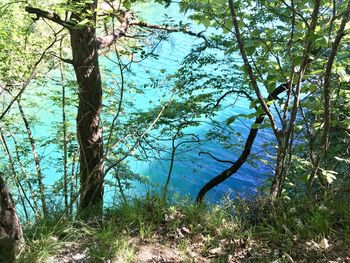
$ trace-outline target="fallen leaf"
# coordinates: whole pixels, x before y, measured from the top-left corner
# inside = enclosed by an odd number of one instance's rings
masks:
[[[325,238],[324,238],[320,241],[319,246],[320,248],[325,249],[329,248],[329,244],[327,239]]]
[[[176,231],[178,235],[178,238],[184,238],[184,237],[183,233],[182,233],[180,228],[177,228]]]
[[[220,240],[220,242],[223,246],[227,246],[229,244],[229,240],[225,239],[221,239],[223,240]]]
[[[191,232],[187,227],[183,226],[181,229],[182,233],[190,234]]]
[[[222,248],[221,247],[217,247],[217,248],[210,249],[208,252],[211,254],[217,254],[215,255],[220,254],[222,253]]]

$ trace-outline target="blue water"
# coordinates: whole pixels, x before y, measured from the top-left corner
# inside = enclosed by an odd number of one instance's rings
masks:
[[[199,156],[200,151],[208,152],[220,159],[235,161],[243,149],[244,141],[249,131],[252,120],[236,120],[231,128],[243,135],[238,139],[233,138],[232,143],[241,142],[241,146],[228,150],[224,148],[225,145],[216,141],[204,140],[200,147],[191,151],[176,155],[169,189],[171,193],[180,193],[180,195],[188,195],[195,198],[200,188],[212,178],[228,168],[230,164],[221,163],[206,155]],[[145,76],[152,77],[157,77],[162,69],[166,69],[168,74],[175,73],[184,58],[191,50],[194,44],[201,43],[201,39],[180,33],[173,33],[169,41],[161,44],[155,51],[160,57],[156,59],[148,58],[142,63],[133,65],[132,69],[136,75],[131,77],[136,84],[141,85],[147,84],[148,80]],[[225,195],[231,192],[231,196],[242,195],[251,195],[257,192],[258,188],[271,172],[271,168],[255,160],[255,167],[247,163],[234,175],[208,193],[207,200],[211,202],[217,202]],[[147,177],[155,188],[159,190],[164,185],[168,172],[170,161],[163,160],[148,162],[135,161],[130,158],[130,165],[134,172]],[[186,17],[178,14],[176,6],[172,6],[165,11],[162,7],[150,9],[148,4],[139,8],[142,17],[147,17],[149,22],[155,24],[162,22],[164,13],[175,15],[177,21],[189,22]],[[250,113],[248,101],[238,100],[236,104],[221,111],[215,121],[223,122],[231,116],[242,113]],[[151,88],[141,95],[131,95],[136,102],[140,110],[145,110],[153,104],[149,101],[155,101],[155,96],[162,96],[160,91],[158,95]],[[262,145],[267,142],[273,142],[273,137],[269,131],[262,130],[258,136],[252,154],[262,150]],[[207,124],[187,130],[203,138],[212,127]],[[142,185],[136,184],[132,194],[140,195],[151,189],[151,185]],[[197,33],[205,29],[195,24],[191,29]],[[169,160],[170,154],[163,154],[162,157]],[[224,56],[221,52],[216,56]],[[266,152],[259,153],[264,156]],[[154,9],[159,10],[155,14]]]
[[[244,120],[238,119],[228,128],[240,133],[241,136],[232,136],[232,142],[240,145],[231,149],[225,149],[225,145],[216,141],[205,140],[205,134],[212,128],[210,124],[203,124],[198,127],[188,129],[187,132],[195,133],[204,140],[201,145],[181,154],[177,154],[175,158],[174,167],[169,187],[170,193],[195,197],[202,186],[212,178],[230,166],[230,164],[221,163],[206,155],[199,155],[200,151],[208,152],[220,159],[235,161],[241,152],[251,124],[254,120]],[[169,41],[163,41],[155,50],[159,59],[149,58],[140,63],[132,64],[131,69],[133,74],[126,72],[125,78],[139,88],[150,83],[150,78],[159,78],[160,72],[166,69],[166,74],[174,74],[179,67],[183,59],[191,50],[194,44],[201,43],[201,39],[180,33],[172,33]],[[24,101],[37,100],[37,107],[33,110],[27,109],[28,115],[37,118],[39,122],[32,128],[35,139],[49,138],[55,141],[54,136],[61,118],[61,113],[59,107],[53,105],[49,99],[51,92],[60,93],[61,86],[52,84],[32,85],[26,91],[23,96]],[[208,202],[217,202],[225,195],[230,193],[232,197],[239,195],[249,196],[255,193],[264,181],[272,172],[272,168],[252,158],[253,162],[244,164],[238,172],[226,181],[209,192],[207,198]],[[127,192],[132,195],[141,195],[150,190],[155,189],[159,190],[165,183],[170,161],[162,160],[149,162],[139,161],[131,156],[125,160],[134,172],[142,176],[147,177],[150,183],[145,185],[135,182],[132,190]],[[58,150],[53,142],[39,147],[45,180],[48,192],[53,191],[53,185],[63,173],[56,168],[62,166],[60,158],[62,153]],[[158,99],[166,100],[170,96],[169,92],[170,88],[169,84],[164,83],[164,87],[160,92],[150,88],[143,89],[144,94],[137,94],[132,90],[126,91],[125,98],[132,99],[135,103],[138,111],[143,111],[156,104]],[[149,23],[158,24],[164,22],[164,13],[174,17],[176,21],[189,22],[185,15],[179,15],[177,5],[172,5],[167,11],[160,5],[143,4],[138,7],[139,16],[146,18]],[[251,113],[248,101],[238,100],[233,106],[225,107],[214,120],[222,122],[234,115],[242,113]],[[258,136],[252,154],[259,153],[261,157],[266,157],[267,153],[261,145],[273,143],[273,135],[267,130],[261,130]],[[101,56],[100,60],[101,68],[107,69],[118,74],[116,66],[107,59]],[[119,191],[106,185],[106,204],[114,203],[113,197]],[[74,124],[76,107],[67,108],[71,120]],[[35,167],[31,163],[27,167],[29,173],[35,174]],[[204,30],[201,26],[193,25],[192,30],[198,32]],[[51,77],[59,80],[59,72],[53,72]],[[163,153],[161,158],[168,159],[170,154]],[[74,79],[74,72],[69,72],[68,78]],[[104,74],[102,79],[108,83],[108,75]],[[67,89],[71,94],[75,93],[74,89]],[[26,136],[18,132],[18,136],[23,138]],[[104,113],[102,118],[109,118],[106,113]],[[73,133],[75,129],[73,124],[70,129]],[[43,93],[41,97],[36,96],[38,92]],[[218,52],[217,56],[224,56]],[[112,54],[107,54],[115,59]],[[111,180],[111,175],[106,178]],[[125,109],[126,115],[129,109]],[[170,142],[165,145],[170,146]]]

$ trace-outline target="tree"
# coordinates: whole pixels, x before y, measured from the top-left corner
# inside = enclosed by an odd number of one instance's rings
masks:
[[[110,9],[106,12],[111,17],[116,17],[120,23],[118,27],[113,29],[112,33],[102,36],[97,36],[98,26],[98,1],[76,0],[64,5],[61,11],[66,13],[65,19],[62,19],[59,14],[29,6],[25,7],[28,13],[36,15],[37,19],[42,18],[51,21],[68,30],[70,37],[70,42],[72,53],[72,59],[60,59],[73,65],[79,89],[78,93],[79,101],[77,119],[77,136],[80,149],[80,156],[79,160],[80,168],[80,211],[87,209],[95,208],[101,212],[103,199],[104,164],[103,143],[103,139],[101,131],[101,122],[100,117],[102,106],[102,95],[101,74],[99,64],[99,50],[110,47],[114,43],[124,36],[131,26],[145,27],[172,32],[183,32],[192,35],[201,36],[188,30],[185,27],[173,28],[157,25],[152,25],[135,19],[133,12],[114,2],[106,2]],[[130,6],[130,2],[126,1],[122,4],[126,6]]]
[[[16,213],[16,209],[11,196],[7,187],[2,173],[0,173],[0,258],[1,262],[15,262],[16,255],[18,254],[21,244],[24,242],[23,237],[22,228]]]
[[[1,53],[0,76],[0,94],[3,99],[3,108],[0,115],[0,127],[4,154],[8,157],[11,171],[13,181],[22,188],[18,193],[20,197],[26,189],[31,193],[31,199],[24,198],[24,203],[29,205],[37,217],[47,212],[46,206],[45,193],[42,180],[42,175],[40,167],[40,160],[37,154],[35,138],[31,134],[31,124],[29,123],[24,110],[19,102],[21,96],[31,83],[46,74],[47,70],[50,66],[45,57],[47,52],[52,46],[55,41],[55,36],[49,36],[39,27],[35,33],[42,33],[42,38],[34,37],[34,33],[31,26],[31,21],[23,11],[23,3],[18,3],[6,1],[0,5],[0,16],[3,22],[0,25],[0,33],[1,37],[0,42]],[[37,173],[33,177],[29,175],[20,159],[21,152],[29,159],[26,148],[26,142],[20,146],[14,135],[17,133],[26,132],[30,142],[35,161],[35,168],[37,168]],[[36,186],[40,195],[42,211],[36,201],[36,197],[33,190]],[[16,152],[16,161],[14,161],[14,155],[9,152],[14,148]],[[15,104],[19,106],[19,112],[12,114],[16,111]],[[24,121],[26,128],[19,126]],[[35,183],[30,180],[34,178],[36,179]],[[32,44],[27,46],[27,41]],[[20,183],[25,179],[25,184]],[[10,141],[5,138],[11,137]],[[22,119],[17,119],[19,115]],[[30,203],[34,202],[34,207]],[[20,171],[16,170],[20,167]]]
[[[232,34],[233,38],[226,46],[228,53],[239,53],[241,57],[242,69],[244,76],[243,81],[249,85],[255,94],[256,117],[267,115],[268,123],[263,126],[269,126],[273,133],[277,142],[276,161],[273,178],[270,190],[270,198],[274,200],[282,196],[284,185],[292,160],[291,156],[295,145],[295,126],[300,108],[300,98],[310,94],[310,86],[316,86],[324,100],[325,113],[323,117],[324,129],[321,149],[313,163],[309,184],[311,184],[321,158],[324,154],[326,148],[331,113],[330,112],[331,96],[330,79],[340,78],[335,74],[330,74],[330,69],[334,68],[334,57],[341,47],[341,41],[344,37],[344,27],[349,20],[348,11],[349,2],[335,1],[331,3],[321,3],[321,1],[282,1],[278,2],[264,1],[219,1],[200,2],[181,1],[182,11],[193,10],[191,17],[206,26],[213,26],[221,29],[223,33]],[[234,173],[225,171],[215,178],[203,188],[198,196],[201,201],[206,191],[227,178]],[[287,87],[286,95],[279,99],[269,100],[264,99],[263,94],[272,94],[276,88],[281,85]],[[250,135],[245,146],[249,146]],[[318,77],[323,80],[316,84]],[[244,152],[248,152],[249,147],[245,147]],[[237,161],[244,163],[246,159]],[[221,11],[229,9],[227,13]],[[247,153],[242,155],[247,157]]]

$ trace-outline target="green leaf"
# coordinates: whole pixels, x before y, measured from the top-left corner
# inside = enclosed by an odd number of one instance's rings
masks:
[[[246,52],[248,56],[252,56],[255,52],[256,49],[255,46],[247,46],[246,48]]]
[[[86,18],[87,19],[84,19],[77,24],[76,27],[81,28],[87,25],[90,21],[90,20]]]
[[[239,116],[240,115],[236,115],[229,117],[225,122],[226,125],[228,126],[234,122]]]

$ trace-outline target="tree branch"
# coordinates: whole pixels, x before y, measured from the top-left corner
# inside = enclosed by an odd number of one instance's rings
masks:
[[[255,126],[262,124],[265,118],[266,113],[264,113],[257,117],[254,123],[253,128],[251,128],[245,143],[244,149],[238,159],[234,162],[232,162],[232,165],[221,173],[212,179],[201,188],[197,196],[196,201],[197,203],[201,203],[204,199],[207,192],[227,179],[232,175],[237,172],[240,168],[246,161],[249,156],[254,142],[259,129],[259,128]],[[268,96],[267,100],[268,102],[277,99],[277,96],[290,88],[290,84],[286,83],[279,86]]]
[[[204,154],[208,155],[216,161],[219,162],[223,163],[227,163],[234,164],[234,162],[229,160],[223,160],[216,157],[210,153],[208,152],[201,152],[203,151],[199,152],[199,155]]]
[[[99,49],[103,49],[109,47],[119,39],[125,35],[130,26],[134,26],[145,27],[153,29],[162,30],[170,32],[181,32],[189,35],[198,37],[202,38],[207,41],[205,37],[201,33],[197,33],[189,30],[185,28],[175,28],[159,25],[149,24],[145,22],[136,20],[135,21],[131,21],[134,17],[134,12],[130,11],[121,11],[117,19],[121,22],[120,26],[111,34],[104,36],[100,36],[96,37],[96,42]],[[25,9],[28,13],[37,15],[37,19],[42,18],[47,19],[68,29],[72,29],[74,25],[61,19],[59,15],[50,11],[43,10],[29,6],[26,6]],[[64,61],[69,63],[68,61]]]
[[[247,54],[246,51],[245,46],[242,39],[240,30],[234,5],[232,0],[228,0],[231,16],[235,31],[235,33],[238,45],[244,64],[246,70],[252,86],[262,107],[264,111],[268,117],[271,123],[272,129],[278,141],[279,139],[280,141],[280,133],[273,115],[269,109],[269,107],[265,101],[262,95],[258,85],[256,77],[255,77],[251,66],[248,60]]]
[[[160,25],[156,25],[147,23],[142,21],[134,20],[136,21],[129,21],[135,14],[131,11],[123,12],[121,17],[119,17],[119,21],[122,21],[119,27],[116,31],[111,34],[104,36],[100,36],[96,38],[98,44],[98,48],[101,49],[109,47],[119,39],[124,36],[126,36],[126,33],[130,26],[136,26],[153,29],[161,30],[169,32],[181,32],[186,34],[204,39],[206,43],[207,42],[206,38],[202,34],[202,32],[198,33],[192,31],[185,28],[177,28]]]
[[[193,36],[197,37],[202,38],[206,41],[207,41],[205,37],[202,34],[202,32],[197,33],[187,29],[188,28],[177,28],[159,25],[150,24],[142,21],[133,21],[129,23],[132,26],[136,26],[149,28],[153,29],[162,30],[169,32],[180,32]]]
[[[336,56],[336,54],[342,38],[344,35],[345,25],[349,22],[350,16],[350,1],[348,1],[347,6],[345,11],[339,28],[335,39],[332,45],[327,62],[325,71],[324,76],[323,91],[324,99],[323,103],[324,107],[324,124],[322,136],[321,141],[321,147],[320,151],[316,156],[314,166],[310,175],[307,186],[306,190],[306,194],[310,194],[313,182],[314,179],[320,167],[321,160],[327,152],[329,140],[329,134],[331,118],[331,88],[330,86],[332,66]]]
[[[26,6],[24,10],[31,14],[35,14],[37,17],[36,19],[42,18],[47,19],[56,23],[66,28],[72,27],[71,26],[70,24],[61,19],[59,15],[50,11],[42,10],[38,8],[35,8],[30,6]]]
[[[100,36],[96,37],[97,45],[98,45],[98,49],[101,49],[106,48],[110,46],[123,36],[125,36],[126,33],[130,25],[131,24],[129,20],[134,17],[134,13],[131,11],[127,11],[125,12],[121,12],[121,15],[118,20],[121,22],[120,26],[111,34],[104,36]]]

